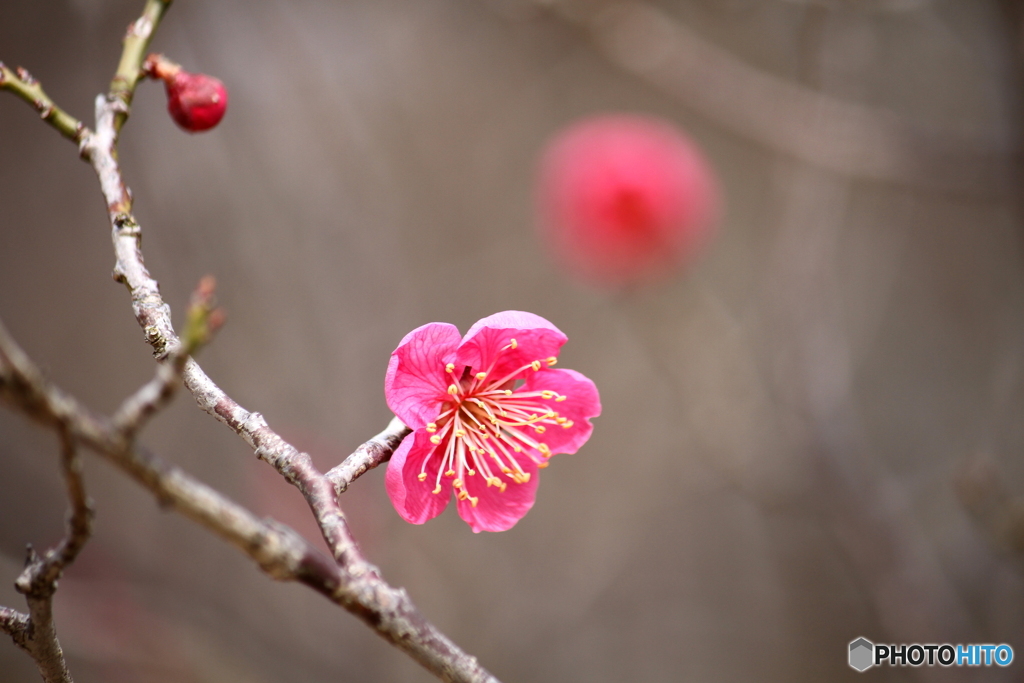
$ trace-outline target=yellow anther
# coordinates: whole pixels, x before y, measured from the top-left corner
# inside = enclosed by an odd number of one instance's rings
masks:
[[[478,497],[467,496],[470,502],[472,507],[477,507],[478,501]]]
[[[549,365],[547,366],[554,366],[557,362],[557,358],[553,356],[548,358],[544,361]]]
[[[543,390],[541,393],[542,398],[549,400],[559,395],[555,392],[550,390]]]
[[[463,484],[462,480],[460,479],[455,479],[452,483],[453,487],[459,489],[457,488],[462,488]]]
[[[534,360],[530,365],[534,371],[539,371],[541,368],[541,361],[537,360]]]
[[[510,345],[512,349],[516,349],[518,345],[517,341],[514,337],[510,341]]]
[[[437,445],[441,443],[442,437],[439,435],[435,435],[431,437],[430,438],[430,442],[435,445]]]
[[[507,484],[503,482],[501,482],[499,486],[499,490],[500,492],[504,492],[507,488]]]
[[[567,395],[560,395],[556,399],[555,398],[556,402],[561,402],[566,400],[567,399]]]
[[[470,468],[467,469],[467,474],[470,476],[474,476],[476,475],[476,471],[474,469]]]
[[[465,500],[470,496],[467,492],[463,490],[460,490],[457,492],[457,496],[459,500]]]
[[[513,391],[508,389],[504,390],[505,397],[510,397],[513,395]]]
[[[512,470],[507,467],[504,467],[504,465],[501,469],[504,474],[511,474],[512,472]]]
[[[543,443],[538,443],[537,450],[541,452],[545,457],[551,457],[552,453],[550,449],[547,445]]]
[[[445,476],[451,477],[455,476],[455,471],[451,469],[449,469],[449,470],[445,472]]]
[[[522,448],[517,444],[513,443],[512,446],[513,450],[517,453],[518,453],[522,452]]]
[[[477,372],[475,376],[477,380],[483,380],[486,378],[487,374],[486,372]]]
[[[453,363],[448,363],[445,368],[446,372],[449,373],[453,373],[455,366]]]
[[[536,433],[544,433],[546,430],[545,426],[539,425],[534,425],[534,429]]]
[[[548,462],[543,461],[538,463],[537,464],[538,468],[545,468],[549,466]]]
[[[454,435],[457,438],[462,438],[466,436],[466,431],[460,428],[455,430]]]
[[[562,424],[562,427],[567,429],[572,427],[574,423],[572,420],[567,420],[566,422]]]
[[[426,430],[427,432],[432,433],[436,432],[438,428],[436,424],[436,423],[431,422],[426,425]]]
[[[427,474],[424,472],[422,472],[418,474],[418,480],[422,482],[423,481],[427,478]]]
[[[431,493],[436,494],[440,493],[442,487],[439,483],[434,489]]]
[[[447,393],[454,396],[458,394],[459,392],[459,388],[456,384],[452,384],[447,388]]]
[[[565,424],[563,423],[567,422],[567,418],[561,416],[557,416],[559,417],[554,418],[556,423],[561,424]]]
[[[496,477],[492,477],[487,479],[487,487],[493,486],[491,485],[496,486],[500,488],[501,484],[501,480]]]

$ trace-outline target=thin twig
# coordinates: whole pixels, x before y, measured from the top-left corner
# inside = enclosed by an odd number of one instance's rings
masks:
[[[337,495],[344,493],[352,482],[366,472],[389,460],[394,451],[411,430],[395,416],[383,431],[363,444],[340,464],[327,472],[325,476],[333,485]]]
[[[62,452],[61,462],[70,507],[65,535],[55,547],[46,552],[43,556],[28,564],[16,582],[17,589],[28,596],[49,599],[56,590],[57,583],[64,569],[72,563],[91,536],[94,512],[85,490],[76,444],[66,429],[60,429]]]
[[[191,355],[208,342],[223,323],[224,317],[223,310],[214,308],[214,298],[215,280],[210,276],[206,276],[200,282],[192,297],[189,307],[183,343],[175,347],[163,363],[158,364],[154,378],[126,399],[112,417],[113,424],[121,433],[130,438],[140,430],[146,420],[168,404],[181,382],[183,373]]]
[[[129,110],[137,83],[144,76],[141,67],[153,35],[172,0],[147,0],[142,15],[129,26],[124,41],[120,62],[111,84],[109,97],[111,101],[119,101],[123,106],[122,113],[117,116],[114,123],[115,131],[119,131],[127,119]]]
[[[55,104],[43,90],[40,84],[28,71],[21,67],[12,70],[0,61],[0,88],[9,90],[34,107],[41,117],[45,121],[66,137],[76,143],[80,143],[84,136],[90,133],[83,123],[73,117]]]

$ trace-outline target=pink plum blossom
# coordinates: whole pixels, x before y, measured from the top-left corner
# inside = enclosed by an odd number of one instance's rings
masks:
[[[720,214],[720,193],[717,178],[695,142],[669,122],[646,116],[620,114],[595,116],[576,122],[557,134],[547,146],[541,162],[538,183],[539,228],[560,261],[574,274],[592,282],[615,287],[652,279],[692,262],[713,237]]]
[[[409,332],[391,356],[385,380],[385,393],[388,406],[413,432],[406,437],[390,459],[386,475],[386,488],[395,508],[406,521],[419,525],[443,512],[454,492],[459,515],[475,532],[508,530],[532,508],[538,483],[538,472],[555,453],[574,453],[588,440],[593,428],[588,418],[601,414],[600,398],[593,382],[574,370],[552,368],[567,337],[546,319],[528,312],[506,311],[481,319],[462,337],[454,325],[433,322]]]

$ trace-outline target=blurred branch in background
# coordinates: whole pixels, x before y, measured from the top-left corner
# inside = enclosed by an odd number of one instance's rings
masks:
[[[887,109],[840,100],[801,83],[787,81],[745,63],[651,3],[552,0],[537,3],[585,33],[614,66],[637,76],[718,126],[773,153],[773,192],[769,203],[774,243],[768,268],[760,276],[758,318],[747,323],[750,335],[766,340],[760,368],[781,408],[793,415],[790,429],[801,471],[809,478],[803,502],[827,527],[856,571],[891,642],[911,642],[925,638],[940,642],[961,642],[977,627],[935,550],[915,522],[906,490],[874,455],[852,392],[855,370],[840,283],[835,268],[854,183],[867,179],[926,193],[989,198],[1006,197],[1017,189],[1010,184],[1009,160],[1018,150],[1019,132],[1008,125],[974,132],[914,124]],[[1003,546],[1018,532],[1016,501],[1006,504],[991,475],[987,485],[961,486],[961,498],[985,527],[995,528]],[[803,60],[819,61],[822,36],[808,36]],[[913,673],[920,680],[942,680],[945,673],[921,668]],[[805,27],[815,29],[810,7]],[[671,369],[671,359],[662,357],[658,364]],[[660,351],[647,341],[653,355]]]
[[[761,71],[711,43],[658,7],[646,2],[600,2],[593,0],[537,0],[538,4],[583,30],[614,65],[643,79],[722,128],[783,155],[847,177],[877,180],[930,190],[985,195],[1006,193],[1006,151],[1017,146],[1019,131],[1008,129],[987,130],[980,134],[954,130],[934,129],[912,124],[887,109],[843,101]]]
[[[1024,496],[1011,494],[1004,481],[1005,474],[991,457],[979,452],[965,461],[955,480],[958,497],[978,525],[989,537],[992,544],[1002,552],[1014,557],[1019,565],[1024,559]]]

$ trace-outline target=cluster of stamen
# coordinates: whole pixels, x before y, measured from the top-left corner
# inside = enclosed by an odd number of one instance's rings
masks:
[[[524,453],[540,467],[545,467],[552,451],[540,438],[549,428],[560,427],[568,429],[573,426],[573,421],[561,416],[540,400],[564,401],[568,397],[551,390],[522,391],[513,389],[514,380],[524,371],[531,370],[535,372],[555,364],[556,357],[533,361],[499,378],[491,379],[490,375],[501,352],[517,348],[517,341],[513,338],[498,354],[488,370],[474,373],[468,368],[461,378],[455,378],[455,366],[449,362],[445,370],[453,379],[447,390],[451,400],[444,402],[440,416],[426,426],[432,444],[440,446],[446,440],[432,493],[440,494],[442,476],[453,478],[452,485],[459,500],[469,500],[474,508],[479,500],[467,492],[465,486],[466,477],[482,476],[488,487],[494,486],[502,493],[508,485],[499,474],[517,484],[528,482],[531,474],[524,471],[514,455]],[[426,467],[429,458],[425,458],[418,477],[421,482],[427,479]]]

